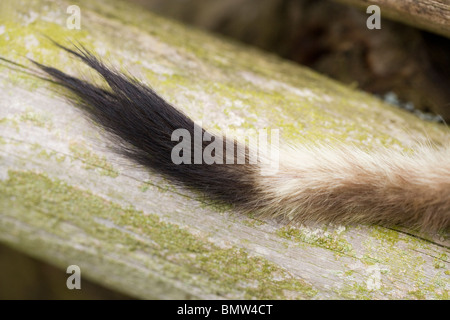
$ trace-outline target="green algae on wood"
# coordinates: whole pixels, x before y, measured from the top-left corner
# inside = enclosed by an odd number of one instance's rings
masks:
[[[164,179],[127,163],[122,166],[116,155],[95,146],[106,144],[96,128],[86,122],[76,108],[63,102],[54,92],[56,86],[11,69],[0,63],[0,197],[5,212],[0,215],[1,241],[64,268],[73,261],[79,262],[87,276],[106,285],[139,297],[172,298],[333,298],[372,299],[395,298],[422,298],[447,299],[450,286],[448,240],[436,243],[397,231],[374,227],[335,229],[325,227],[309,228],[282,225],[239,215],[230,207],[207,203],[199,194],[176,187]],[[54,66],[73,74],[100,82],[87,68],[53,45],[43,35],[67,45],[75,39],[122,71],[127,71],[149,85],[196,120],[213,129],[245,129],[278,128],[284,140],[302,143],[352,144],[368,149],[381,147],[409,149],[414,141],[445,144],[450,134],[445,127],[423,122],[366,94],[332,81],[309,70],[254,49],[161,18],[123,1],[98,1],[2,0],[0,4],[0,56],[30,65],[25,56]],[[70,30],[65,27],[66,7],[73,4],[79,5],[82,13],[82,30]],[[373,267],[379,267],[380,287],[369,286]]]
[[[0,182],[0,203],[3,208],[9,208],[13,206],[12,202],[19,203],[12,211],[17,220],[26,225],[32,217],[29,212],[30,207],[38,215],[43,212],[51,213],[51,219],[40,221],[43,225],[48,223],[55,224],[71,223],[75,228],[82,229],[86,237],[91,237],[102,243],[101,251],[108,251],[120,254],[131,251],[140,251],[141,263],[153,259],[164,260],[166,265],[159,271],[161,277],[176,279],[190,273],[196,273],[195,281],[191,280],[190,285],[195,286],[205,281],[202,294],[259,299],[286,299],[285,292],[289,291],[290,298],[312,298],[316,293],[312,286],[300,280],[295,279],[284,270],[262,258],[248,255],[244,250],[237,248],[220,248],[209,242],[195,236],[175,225],[163,222],[154,214],[144,214],[132,208],[124,208],[85,191],[72,187],[61,181],[52,180],[45,175],[33,172],[10,171],[8,180]],[[54,233],[56,237],[66,237],[64,229]],[[138,235],[143,232],[149,239],[140,241]],[[83,260],[81,251],[79,261]],[[132,295],[138,292],[127,292]],[[29,252],[34,255],[39,254],[35,252]],[[184,281],[190,281],[186,277]]]
[[[111,164],[107,162],[105,158],[97,155],[88,149],[84,146],[76,143],[71,143],[69,148],[74,157],[82,160],[84,164],[84,168],[88,170],[92,170],[97,169],[100,175],[105,175],[113,177],[117,177],[119,173],[113,168]]]
[[[94,21],[90,14],[83,16],[83,27],[79,30],[69,30],[64,25],[66,14],[62,9],[65,5],[56,6],[49,1],[32,1],[27,5],[30,12],[47,17],[45,21],[36,18],[28,24],[9,18],[3,23],[5,31],[0,37],[0,55],[15,59],[32,54],[34,60],[45,63],[50,60],[54,66],[86,75],[87,69],[52,45],[42,34],[65,44],[70,40],[76,40],[92,50],[102,52],[102,57],[127,66],[146,76],[151,85],[171,101],[187,111],[197,120],[203,119],[206,126],[214,127],[218,118],[209,109],[211,102],[223,107],[232,102],[224,109],[247,119],[242,125],[248,128],[259,128],[263,125],[272,128],[280,128],[284,139],[294,142],[316,141],[350,143],[370,148],[373,142],[390,147],[402,147],[403,142],[390,135],[392,125],[402,126],[413,135],[412,140],[420,138],[422,132],[427,131],[428,137],[437,144],[446,131],[420,122],[404,112],[388,106],[363,93],[354,91],[305,69],[254,49],[228,42],[178,24],[168,24],[161,18],[119,1],[111,2],[107,5],[85,1],[74,1],[84,11],[95,10],[98,22]],[[113,44],[122,23],[125,28],[127,50]],[[151,48],[144,42],[133,42],[134,35],[155,45]],[[59,17],[59,23],[49,22],[49,16]],[[229,120],[221,118],[219,126],[229,125]],[[106,23],[111,29],[100,28],[99,23]],[[186,94],[193,100],[183,104]],[[242,113],[242,104],[235,104],[241,100],[245,107],[245,114]],[[75,71],[72,65],[85,71]],[[184,61],[180,56],[188,56]]]

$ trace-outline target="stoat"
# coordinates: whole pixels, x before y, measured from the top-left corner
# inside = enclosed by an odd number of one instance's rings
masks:
[[[138,163],[159,173],[173,181],[206,194],[211,199],[232,205],[239,211],[276,219],[301,223],[309,221],[342,224],[377,224],[385,226],[404,226],[425,231],[448,231],[450,227],[450,148],[419,147],[412,155],[386,149],[370,153],[351,147],[296,147],[281,155],[278,171],[272,174],[262,174],[260,162],[250,164],[251,148],[246,146],[242,148],[239,142],[207,132],[182,112],[161,98],[155,91],[139,82],[107,66],[84,48],[77,47],[73,49],[60,46],[64,50],[80,59],[104,78],[109,87],[105,88],[71,76],[57,69],[33,61],[52,81],[69,90],[64,93],[72,103],[84,111],[95,122],[104,127],[116,143],[116,150]],[[196,130],[232,145],[234,157],[243,156],[246,160],[244,164],[228,163],[206,163],[176,164],[171,157],[173,149],[180,142],[173,139],[172,134],[177,129],[184,129],[193,136]],[[209,143],[202,141],[201,148],[205,149]]]

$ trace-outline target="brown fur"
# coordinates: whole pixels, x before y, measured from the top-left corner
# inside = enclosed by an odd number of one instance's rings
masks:
[[[273,175],[262,174],[263,163],[242,165],[232,164],[176,164],[170,159],[171,152],[177,143],[171,140],[171,133],[181,127],[194,134],[194,121],[158,96],[156,92],[134,80],[109,68],[84,48],[70,49],[59,46],[83,61],[103,76],[109,87],[105,88],[71,76],[57,69],[34,62],[50,79],[70,91],[69,100],[90,115],[92,120],[106,128],[115,144],[118,152],[124,154],[140,164],[164,175],[173,181],[204,193],[214,200],[232,204],[239,210],[286,221],[302,222],[311,221],[343,224],[358,223],[378,224],[387,226],[398,225],[429,231],[448,230],[450,226],[450,147],[438,149],[427,146],[420,147],[411,155],[385,149],[381,151],[367,153],[355,148],[303,147],[281,153],[279,170]],[[207,146],[203,143],[202,150]]]
[[[277,174],[270,176],[261,176],[258,180],[258,191],[264,194],[264,203],[257,205],[264,215],[297,222],[320,221],[343,224],[356,223],[380,224],[386,226],[401,225],[426,231],[449,230],[450,223],[450,148],[438,149],[421,147],[413,154],[407,154],[385,150],[369,154],[353,148],[342,148],[338,150],[328,147],[317,148],[305,148],[287,153],[281,157],[283,161]]]

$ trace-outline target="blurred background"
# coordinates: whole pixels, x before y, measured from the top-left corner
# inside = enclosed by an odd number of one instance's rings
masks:
[[[390,102],[405,108],[428,120],[441,121],[450,121],[450,39],[385,19],[385,12],[381,6],[381,30],[371,30],[366,27],[366,21],[370,15],[361,9],[329,0],[129,0],[161,15],[207,30],[212,31],[276,54],[282,57],[299,63],[337,80],[385,98]],[[450,29],[450,20],[444,28]]]
[[[377,95],[390,102],[417,114],[428,121],[450,121],[450,40],[443,36],[418,29],[405,24],[384,19],[382,10],[381,30],[369,30],[365,25],[369,15],[363,10],[331,0],[126,0],[163,16],[251,45],[306,66],[346,84]],[[6,290],[0,290],[0,299],[124,299],[131,298],[86,281],[82,282],[83,290],[68,290],[62,287],[68,276],[65,272],[26,256],[0,244],[0,282]]]
[[[65,285],[67,279],[70,275],[64,270],[55,267],[1,244],[0,245],[0,300],[10,299],[51,300],[62,299],[66,300],[81,299],[87,299],[91,300],[102,299],[131,299],[129,297],[98,285],[91,282],[82,276],[81,287],[82,290],[68,290]]]

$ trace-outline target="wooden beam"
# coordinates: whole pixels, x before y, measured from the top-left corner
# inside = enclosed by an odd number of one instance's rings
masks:
[[[69,265],[79,265],[82,276],[135,297],[169,299],[185,298],[208,299],[342,299],[449,298],[449,238],[414,234],[408,231],[364,226],[293,226],[241,215],[230,209],[209,204],[197,194],[171,184],[157,175],[140,168],[111,152],[101,130],[89,123],[77,109],[54,94],[58,87],[16,71],[0,61],[0,242],[66,270]],[[62,0],[57,2],[42,0],[2,0],[2,5],[10,9],[0,11],[0,56],[29,65],[25,56],[78,75],[91,75],[80,64],[49,42],[42,33],[69,46],[67,39],[79,41],[111,63],[141,79],[196,120],[211,128],[280,129],[282,138],[293,143],[315,142],[352,144],[367,148],[382,146],[406,150],[415,141],[443,143],[449,140],[448,130],[435,124],[426,123],[369,95],[354,90],[299,66],[246,46],[239,45],[161,18],[123,1]],[[67,29],[67,7],[74,4],[81,8],[81,30]]]
[[[365,10],[370,5],[378,5],[381,10],[381,16],[384,17],[419,28],[450,38],[450,0],[423,0],[419,1],[413,0],[334,0],[336,1],[358,7]]]

